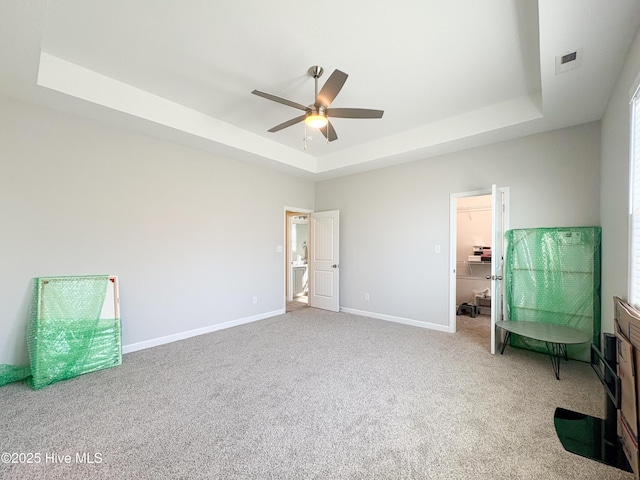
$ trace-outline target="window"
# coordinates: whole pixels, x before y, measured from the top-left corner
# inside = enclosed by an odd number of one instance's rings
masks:
[[[630,261],[629,284],[629,302],[635,306],[640,307],[640,88],[638,88],[632,98],[631,145],[630,192]]]

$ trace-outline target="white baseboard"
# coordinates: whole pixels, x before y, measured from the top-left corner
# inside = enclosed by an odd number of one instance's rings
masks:
[[[349,313],[362,316],[398,323],[429,329],[435,330],[448,333],[450,332],[449,325],[434,324],[434,323],[420,321],[406,318],[371,312],[348,308],[340,307],[341,312]]]
[[[201,328],[178,333],[141,342],[139,342],[123,346],[122,353],[125,354],[157,346],[220,330],[225,329],[284,314],[286,310],[284,308],[279,310],[269,312],[253,316],[216,324]]]

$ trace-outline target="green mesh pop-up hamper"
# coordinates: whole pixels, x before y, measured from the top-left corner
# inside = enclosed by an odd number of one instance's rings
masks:
[[[27,340],[31,371],[28,383],[35,390],[55,382],[98,370],[118,365],[122,363],[121,346],[121,327],[119,315],[117,292],[117,277],[105,276],[79,276],[77,277],[43,277],[34,279],[34,292],[30,318],[27,328]]]
[[[601,227],[568,227],[558,228],[518,229],[506,231],[505,281],[505,301],[507,319],[513,321],[547,322],[569,326],[589,334],[595,344],[599,346],[601,328],[600,295]],[[511,335],[511,345],[536,351],[547,352],[543,342],[516,335]],[[590,344],[568,345],[567,351],[569,358],[590,362]]]

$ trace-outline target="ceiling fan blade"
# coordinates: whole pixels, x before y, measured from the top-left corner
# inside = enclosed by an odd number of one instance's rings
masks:
[[[330,121],[328,122],[326,126],[322,128],[319,129],[322,133],[328,140],[330,142],[337,140],[338,137],[334,128]]]
[[[280,97],[267,93],[256,90],[253,90],[251,93],[258,96],[289,106],[305,111],[309,108],[300,104]]]
[[[339,93],[348,77],[346,73],[336,69],[327,80],[318,94],[314,106],[327,108]]]
[[[306,118],[306,114],[305,114],[282,123],[269,129],[268,132],[276,132],[283,129],[293,125],[302,121]]]
[[[327,116],[334,118],[357,118],[361,119],[368,118],[382,118],[384,111],[380,110],[367,109],[353,108],[331,108],[326,110]]]

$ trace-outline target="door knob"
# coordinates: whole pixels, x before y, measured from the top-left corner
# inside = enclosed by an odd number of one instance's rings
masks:
[[[339,266],[337,264],[333,264],[332,267],[332,268],[336,268]]]

